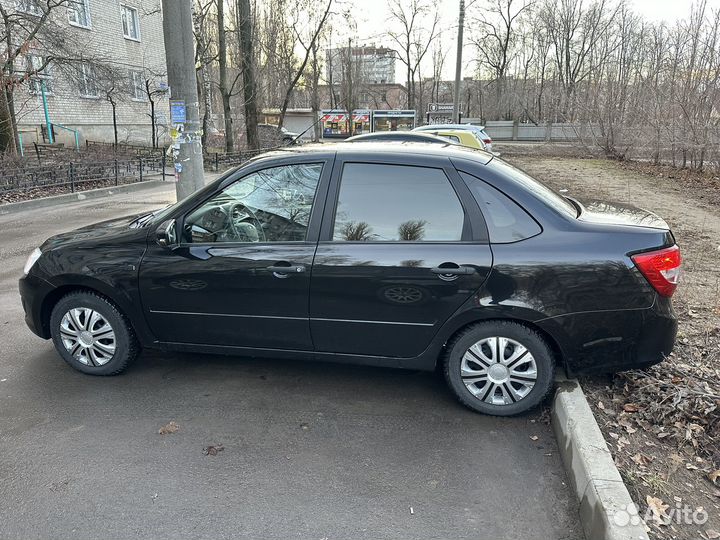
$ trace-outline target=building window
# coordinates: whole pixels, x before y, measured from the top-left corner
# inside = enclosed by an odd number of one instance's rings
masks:
[[[143,73],[141,70],[129,70],[129,81],[130,85],[129,92],[132,99],[139,101],[146,101],[145,83]]]
[[[43,10],[40,3],[40,0],[16,0],[15,4],[17,10],[29,14],[39,16],[43,15]]]
[[[52,79],[49,66],[43,57],[38,55],[27,55],[27,72],[29,76],[29,90],[31,94],[42,94],[42,85],[45,84],[45,94],[52,94],[53,90]]]
[[[98,93],[97,79],[94,67],[89,64],[82,64],[79,69],[78,77],[79,87],[79,92],[82,97],[91,98],[97,98],[99,94]]]
[[[86,28],[90,28],[91,24],[90,19],[89,0],[72,0],[68,5],[68,19],[70,24],[76,26]]]
[[[121,7],[121,14],[124,38],[140,41],[140,33],[138,13],[138,9],[123,5]]]

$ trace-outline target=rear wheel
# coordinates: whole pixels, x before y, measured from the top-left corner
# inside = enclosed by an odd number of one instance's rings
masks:
[[[552,385],[554,369],[552,352],[543,338],[536,332],[520,324],[507,321],[490,321],[471,326],[462,331],[449,342],[444,360],[444,373],[449,386],[462,403],[473,410],[491,415],[506,416],[522,413],[538,405],[548,393]]]
[[[102,296],[86,292],[75,292],[64,296],[54,307],[50,317],[51,333],[54,344],[59,353],[66,362],[75,369],[92,375],[115,375],[124,370],[137,356],[140,349],[136,338],[129,323],[114,305]]]

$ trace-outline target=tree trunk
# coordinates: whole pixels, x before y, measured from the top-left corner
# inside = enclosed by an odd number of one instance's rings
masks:
[[[118,141],[118,131],[117,122],[116,107],[116,103],[112,100],[109,102],[111,103],[112,113],[113,124],[114,136],[114,145],[115,149],[117,149]]]
[[[259,144],[257,126],[258,121],[257,114],[257,98],[255,90],[255,82],[252,27],[250,0],[237,0],[237,15],[240,38],[241,67],[243,78],[243,88],[245,115],[245,122],[247,145],[249,149],[259,149]]]
[[[317,45],[312,48],[312,69],[311,92],[311,104],[313,127],[313,141],[315,142],[319,141],[321,134],[321,126],[319,120],[319,112],[320,104],[319,89],[320,67],[317,56],[318,48]]]
[[[13,143],[13,150],[16,152],[20,145],[17,125],[17,121],[14,103],[14,88],[8,85],[5,89],[5,97],[10,123],[9,123],[12,135]]]
[[[155,103],[153,99],[149,98],[151,114],[151,120],[152,138],[151,136],[152,144],[152,148],[157,148],[156,120],[155,115]]]
[[[225,132],[225,148],[226,152],[233,152],[235,145],[231,106],[230,101],[231,95],[231,91],[228,87],[226,37],[224,21],[224,0],[218,0],[217,5],[218,45],[219,79],[220,92],[222,100]]]
[[[4,78],[0,73],[0,153],[8,152],[9,153],[14,153],[17,151],[12,120],[9,109]]]

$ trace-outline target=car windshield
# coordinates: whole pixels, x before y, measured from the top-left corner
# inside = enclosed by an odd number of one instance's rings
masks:
[[[576,206],[569,200],[541,182],[531,177],[522,171],[499,159],[493,159],[491,165],[499,169],[511,177],[533,195],[558,212],[573,218],[577,218],[579,214]]]

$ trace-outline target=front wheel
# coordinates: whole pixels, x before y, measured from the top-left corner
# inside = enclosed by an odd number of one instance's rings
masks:
[[[74,292],[63,297],[54,307],[50,317],[51,333],[54,344],[62,358],[74,369],[91,375],[115,375],[124,370],[139,354],[139,345],[130,324],[115,306],[102,296],[87,292]]]
[[[461,403],[476,411],[490,415],[505,416],[520,414],[538,405],[548,393],[552,385],[554,370],[553,355],[545,340],[536,332],[520,324],[507,321],[489,321],[471,326],[459,333],[448,343],[444,360],[444,372],[448,384]]]

